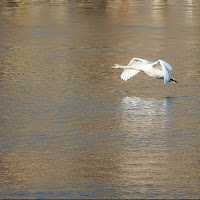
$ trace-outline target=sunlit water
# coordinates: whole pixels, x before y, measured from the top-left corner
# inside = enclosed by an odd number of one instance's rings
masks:
[[[58,0],[29,0],[1,0],[0,5],[0,160],[0,198],[136,198],[200,198],[200,171],[199,160],[200,156],[199,107],[200,23],[200,0],[194,0],[115,0],[86,0],[82,1]],[[120,79],[121,70],[111,70],[112,63],[127,64],[134,56],[152,61],[163,59],[170,63],[174,68],[171,75],[180,83],[164,85],[163,80],[156,80],[142,73],[125,82]]]

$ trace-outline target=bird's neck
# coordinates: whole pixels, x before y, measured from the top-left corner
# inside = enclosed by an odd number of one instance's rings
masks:
[[[142,66],[141,66],[137,65],[139,66],[136,65],[132,66],[134,65],[126,66],[122,65],[118,65],[118,68],[123,69],[129,69],[140,70],[138,71],[142,70]]]
[[[128,69],[130,67],[122,65],[118,65],[117,68],[122,69]]]

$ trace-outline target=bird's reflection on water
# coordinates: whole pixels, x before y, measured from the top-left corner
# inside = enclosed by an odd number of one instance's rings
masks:
[[[124,134],[127,140],[127,146],[132,146],[131,148],[133,152],[141,152],[137,156],[137,163],[145,162],[143,158],[141,161],[140,156],[141,158],[145,157],[146,159],[145,163],[157,162],[159,167],[159,159],[166,156],[166,152],[165,151],[168,147],[168,135],[170,120],[170,112],[171,102],[172,98],[159,99],[151,98],[144,98],[132,96],[133,97],[126,97],[122,99],[121,104],[122,114],[122,118],[121,122],[119,126],[120,131]],[[129,157],[127,155],[127,162],[130,162],[130,160],[133,160],[133,156],[131,152]],[[156,157],[153,156],[156,152]]]
[[[134,125],[137,126],[138,123],[143,124],[146,128],[146,124],[149,123],[153,125],[157,124],[159,129],[159,124],[160,124],[165,121],[169,113],[170,109],[170,103],[173,98],[174,97],[168,97],[164,99],[147,98],[143,98],[132,96],[134,97],[126,97],[122,99],[121,106],[123,110],[123,120],[127,122],[127,121],[132,122],[138,122]]]

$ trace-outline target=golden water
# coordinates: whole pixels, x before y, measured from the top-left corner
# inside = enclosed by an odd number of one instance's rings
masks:
[[[199,102],[200,26],[200,1],[196,0],[89,0],[74,1],[66,0],[17,0],[2,0],[0,4],[0,135],[0,198],[135,198],[200,198],[200,175],[199,158],[200,154],[199,117]],[[121,70],[114,70],[109,68],[115,63],[126,65],[134,56],[152,61],[162,59],[170,63],[173,67],[172,76],[180,83],[164,85],[163,81],[153,79],[145,74],[141,73],[125,82],[120,79]]]

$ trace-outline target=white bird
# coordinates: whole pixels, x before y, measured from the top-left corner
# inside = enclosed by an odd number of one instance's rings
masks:
[[[141,71],[145,72],[148,75],[154,78],[159,79],[164,79],[164,83],[166,84],[169,82],[174,82],[178,83],[174,78],[170,77],[171,72],[173,68],[172,67],[170,64],[162,60],[161,59],[153,63],[147,60],[146,60],[139,58],[134,58],[129,62],[130,63],[126,66],[115,64],[110,68],[120,69],[124,69],[124,70],[121,75],[121,79],[126,81]]]

